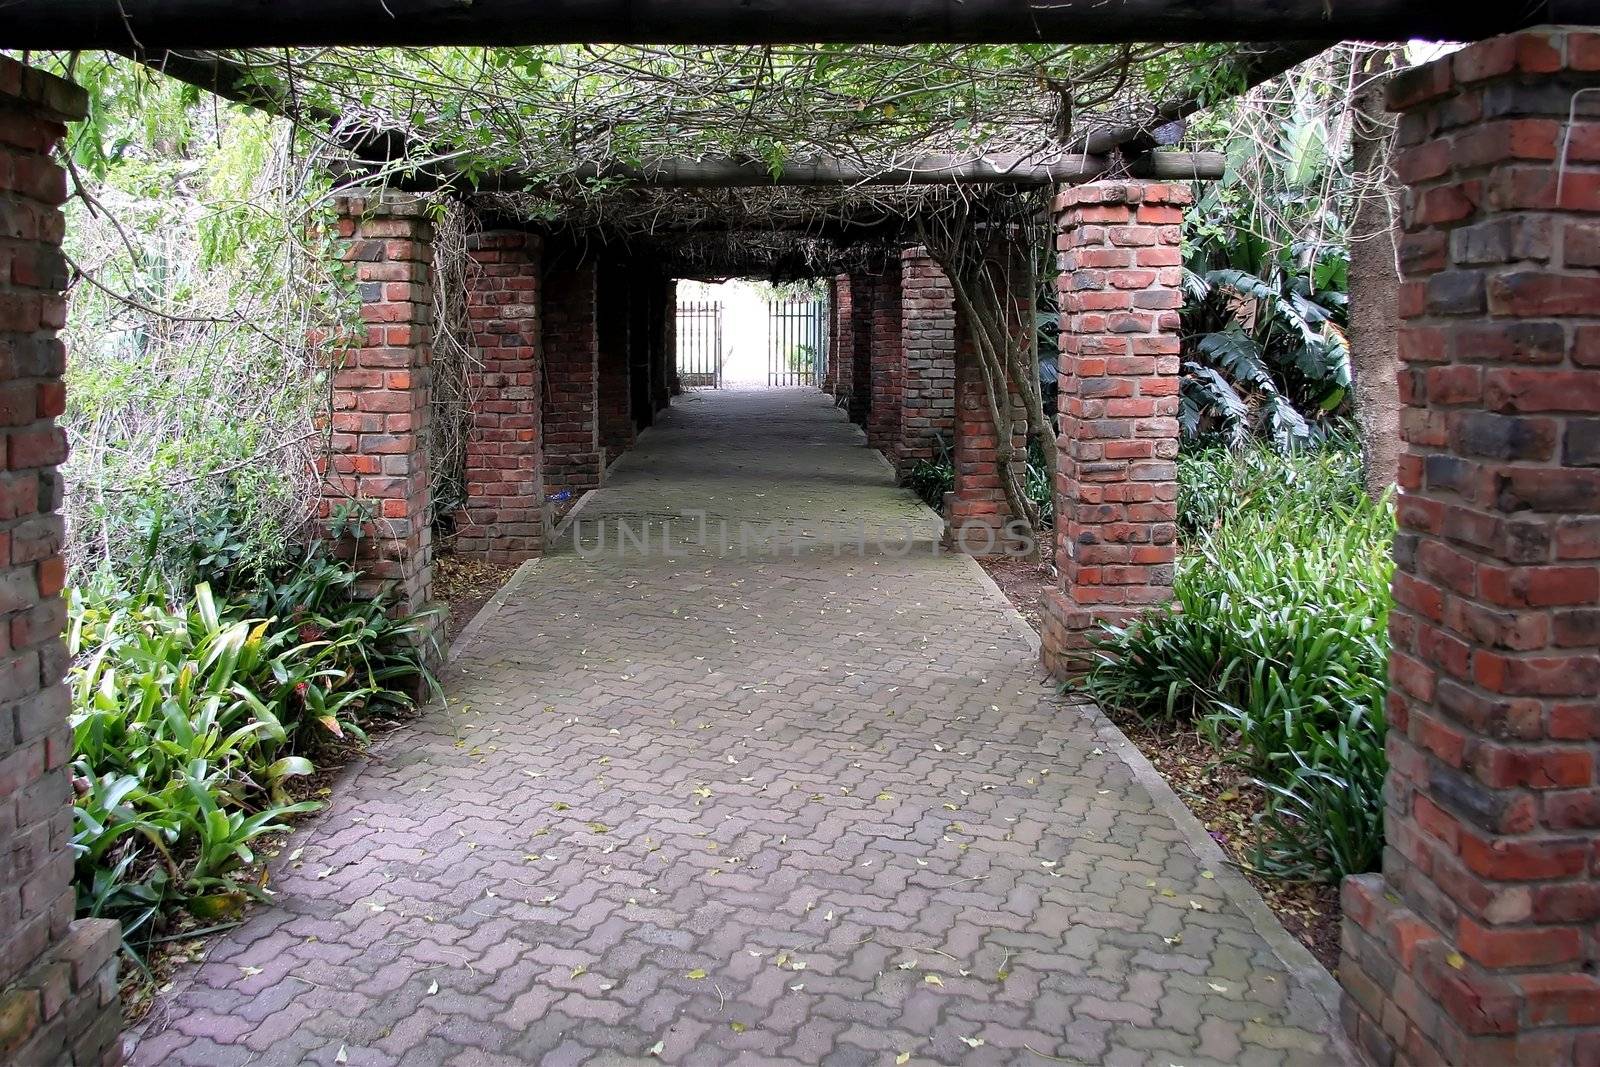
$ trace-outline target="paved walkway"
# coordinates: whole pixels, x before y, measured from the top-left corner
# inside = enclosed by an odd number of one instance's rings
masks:
[[[334,793],[331,810],[294,836],[273,874],[278,896],[180,978],[133,1057],[136,1064],[889,1063],[1241,1065],[1330,1062],[1332,986],[1303,952],[1283,950],[1283,934],[1164,789],[1093,708],[1060,701],[1037,667],[1031,632],[969,559],[933,553],[938,526],[816,391],[689,394],[651,431],[577,517],[584,554],[568,548],[525,568],[470,632],[450,669],[450,703],[385,742]],[[596,525],[653,520],[649,554],[609,530],[601,552]],[[858,547],[862,523],[909,530],[885,546]],[[744,521],[748,552],[716,547],[722,518],[735,547]]]

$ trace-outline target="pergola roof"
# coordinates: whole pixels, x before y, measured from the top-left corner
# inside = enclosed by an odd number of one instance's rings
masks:
[[[382,180],[410,189],[452,188],[498,225],[534,225],[716,270],[714,264],[782,273],[823,268],[915,242],[913,219],[959,200],[1005,214],[1039,202],[1022,191],[1042,184],[1163,170],[1150,149],[1181,139],[1181,119],[1201,104],[1254,83],[1321,49],[1320,42],[1265,46],[1198,45],[684,46],[570,46],[512,49],[352,49],[171,52],[141,57],[150,67],[280,114],[316,131],[353,180]],[[1186,157],[1163,164],[1175,176],[1214,177],[1221,160]]]

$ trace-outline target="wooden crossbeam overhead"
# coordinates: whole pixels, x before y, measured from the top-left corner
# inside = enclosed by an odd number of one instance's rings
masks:
[[[468,45],[494,46],[583,43],[651,44],[890,43],[1076,43],[1300,40],[1318,38],[1400,41],[1412,38],[1473,40],[1534,25],[1600,23],[1600,0],[1514,0],[1510,2],[1422,3],[1417,0],[871,0],[501,0],[3,0],[0,4],[0,47],[19,49],[120,49]]]
[[[1133,177],[1179,180],[1201,180],[1222,178],[1226,163],[1222,152],[1154,152],[1128,160],[1124,171],[1117,160],[1105,155],[1071,154],[1044,162],[998,158],[925,157],[888,169],[866,167],[838,159],[799,160],[786,163],[781,174],[774,176],[764,162],[733,159],[667,160],[640,167],[611,164],[580,167],[573,177],[617,179],[635,185],[675,188],[751,188],[777,186],[813,186],[979,184],[1034,186],[1080,183],[1122,171]]]

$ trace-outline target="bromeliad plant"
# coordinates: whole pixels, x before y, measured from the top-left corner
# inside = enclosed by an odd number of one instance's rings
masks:
[[[247,601],[221,603],[203,581],[186,603],[170,604],[153,579],[134,592],[105,575],[70,592],[68,634],[76,799],[74,836],[81,913],[121,918],[129,947],[140,947],[161,932],[179,907],[204,920],[231,913],[255,887],[237,876],[255,861],[252,842],[287,827],[285,820],[318,805],[290,797],[291,781],[314,773],[313,758],[330,737],[365,737],[362,728],[378,711],[408,705],[410,691],[431,679],[424,668],[417,620],[389,620],[380,604],[350,597],[358,572],[314,556]]]

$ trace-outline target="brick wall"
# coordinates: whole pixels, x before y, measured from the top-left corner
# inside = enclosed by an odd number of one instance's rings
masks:
[[[630,335],[630,318],[628,278],[625,267],[619,263],[609,262],[601,265],[597,286],[598,399],[601,443],[607,463],[613,462],[634,443],[635,433],[631,410],[631,390],[629,357]]]
[[[548,271],[542,281],[543,432],[544,476],[547,498],[556,499],[556,510],[565,510],[585,492],[600,487],[604,471],[604,458],[600,443],[597,312],[597,269],[592,262],[574,268]]]
[[[1060,254],[1061,329],[1056,547],[1057,588],[1046,592],[1041,652],[1046,667],[1061,675],[1081,667],[1090,640],[1103,623],[1118,624],[1170,599],[1176,554],[1176,471],[1181,274],[1180,229],[1190,192],[1184,187],[1140,182],[1099,182],[1062,191],[1054,202]]]
[[[1600,1062],[1600,768],[1600,315],[1600,93],[1600,34],[1551,30],[1490,40],[1394,78],[1389,104],[1401,113],[1395,166],[1407,190],[1403,219],[1400,355],[1403,435],[1390,670],[1386,848],[1382,873],[1346,881],[1342,978],[1346,1028],[1376,1063],[1556,1064]]]
[[[903,363],[900,447],[895,458],[902,476],[920,460],[938,457],[941,439],[947,447],[953,441],[955,429],[955,377],[956,321],[954,297],[948,278],[923,248],[911,248],[901,255],[901,341]]]
[[[903,401],[903,351],[901,345],[902,320],[900,262],[896,260],[888,263],[882,274],[874,279],[870,346],[872,395],[867,426],[868,441],[893,463],[897,462],[901,438],[901,408]]]
[[[457,516],[456,552],[509,563],[540,555],[546,543],[542,440],[540,346],[540,284],[541,246],[538,236],[501,230],[472,237],[468,251],[479,267],[469,278],[468,311],[482,363],[468,380],[474,401],[466,464],[467,504]]]
[[[7,1063],[92,1064],[120,1062],[120,1010],[117,983],[118,924],[105,920],[74,920],[71,787],[67,765],[71,752],[70,697],[62,678],[68,661],[61,636],[64,625],[60,462],[66,457],[66,438],[54,420],[63,410],[64,348],[56,337],[65,320],[68,270],[60,251],[67,180],[50,153],[67,132],[64,123],[84,118],[88,100],[80,88],[0,56],[0,430],[5,467],[0,472],[0,695],[0,1060]]]
[[[840,341],[838,326],[838,310],[839,288],[837,278],[829,278],[826,283],[827,287],[828,315],[829,319],[827,359],[820,385],[822,391],[831,395],[836,395],[837,375]]]

